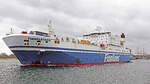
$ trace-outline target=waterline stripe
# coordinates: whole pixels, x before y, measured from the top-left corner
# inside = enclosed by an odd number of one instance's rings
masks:
[[[95,63],[81,63],[67,64],[22,64],[22,66],[71,66],[84,65],[93,65],[104,64],[108,64],[121,63],[128,63],[128,61],[121,61],[119,62],[109,62]]]

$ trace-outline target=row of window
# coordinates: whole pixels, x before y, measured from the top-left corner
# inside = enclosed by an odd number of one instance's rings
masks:
[[[93,45],[97,45],[95,44],[94,44],[89,41],[84,40],[84,43],[82,39],[81,41],[79,40],[71,39],[72,44],[73,43],[84,44]],[[24,45],[30,45],[30,41],[28,40],[24,40]],[[60,42],[60,41],[57,37],[55,41],[54,39],[54,43],[56,44],[59,44]],[[41,45],[41,41],[39,40],[34,44],[39,45]],[[65,41],[70,42],[70,39],[68,38],[65,39],[67,40]],[[64,38],[61,38],[61,42],[64,42]],[[48,43],[48,41],[45,41],[45,43]]]
[[[24,45],[30,45],[30,44],[29,40],[24,40]],[[36,44],[37,45],[41,45],[41,41],[37,41]],[[45,41],[45,43],[48,43],[48,41]]]
[[[70,42],[71,41],[73,43],[80,43],[80,41],[79,40],[75,40],[73,37],[70,41],[70,38],[67,37],[66,40],[66,42]],[[57,37],[55,43],[59,43],[60,41]],[[64,42],[65,41],[64,38],[61,38],[61,42]]]
[[[24,45],[29,45],[29,40],[24,40]]]

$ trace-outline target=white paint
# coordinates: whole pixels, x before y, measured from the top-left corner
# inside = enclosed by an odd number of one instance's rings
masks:
[[[105,54],[104,62],[119,62],[120,58],[120,56],[115,56],[115,54]]]

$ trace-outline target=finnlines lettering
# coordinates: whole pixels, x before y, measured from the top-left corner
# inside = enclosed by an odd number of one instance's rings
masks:
[[[104,62],[119,62],[120,58],[120,56],[116,56],[113,54],[105,54]]]
[[[42,38],[34,38],[28,37],[28,40],[41,40],[48,41],[52,41],[50,39]]]

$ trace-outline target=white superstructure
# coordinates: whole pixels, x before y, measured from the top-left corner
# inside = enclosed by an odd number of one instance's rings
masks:
[[[125,36],[123,32],[122,35],[114,35],[110,32],[99,31],[102,29],[96,29],[95,31],[91,32],[88,34],[84,35],[81,37],[75,37],[77,38],[69,37],[64,37],[55,35],[53,31],[52,32],[51,21],[49,25],[48,24],[49,29],[49,33],[46,33],[38,31],[30,31],[29,33],[25,32],[22,32],[22,34],[13,34],[9,35],[9,38],[13,39],[5,43],[9,46],[34,46],[55,47],[64,48],[77,49],[94,50],[98,51],[102,50],[103,51],[118,52],[131,53],[131,50],[127,48],[126,49],[124,45],[125,41]]]

